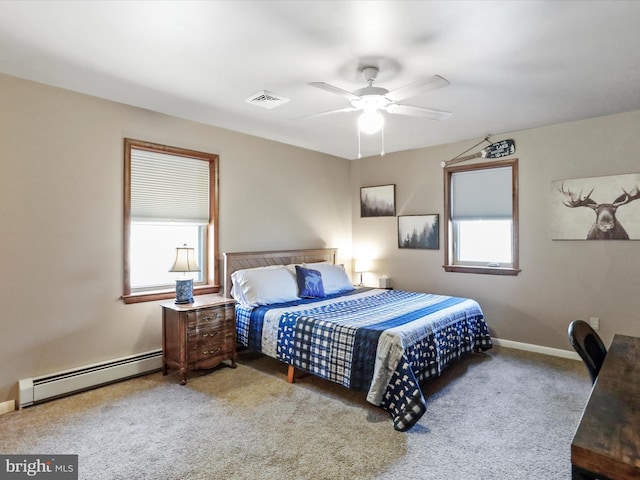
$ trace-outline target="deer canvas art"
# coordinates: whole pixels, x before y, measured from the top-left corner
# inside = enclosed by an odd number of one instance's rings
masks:
[[[626,174],[622,175],[556,181],[552,183],[552,239],[565,240],[583,239],[588,240],[640,240],[640,174]]]

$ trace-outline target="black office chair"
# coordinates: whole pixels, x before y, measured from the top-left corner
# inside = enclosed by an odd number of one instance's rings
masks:
[[[607,351],[600,337],[588,323],[582,320],[576,320],[570,323],[568,330],[568,335],[571,344],[580,356],[584,362],[594,384],[605,358]]]

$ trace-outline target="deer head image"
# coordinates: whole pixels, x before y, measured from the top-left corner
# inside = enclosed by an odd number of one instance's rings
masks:
[[[604,203],[598,204],[590,197],[594,190],[593,188],[586,196],[583,196],[581,191],[577,194],[569,189],[565,190],[563,182],[559,190],[565,197],[563,204],[568,207],[572,208],[579,207],[587,207],[593,209],[596,215],[596,219],[587,235],[587,240],[628,240],[629,236],[623,227],[618,221],[616,217],[616,212],[618,208],[640,198],[640,192],[637,184],[629,193],[625,191],[611,203]]]

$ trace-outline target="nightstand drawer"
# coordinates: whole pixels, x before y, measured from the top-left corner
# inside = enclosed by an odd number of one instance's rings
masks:
[[[208,339],[198,339],[194,344],[190,344],[188,355],[189,362],[195,362],[195,368],[209,368],[209,364],[216,364],[220,362],[219,357],[226,358],[234,352],[235,343],[235,339],[234,335],[221,333],[221,334]]]
[[[220,306],[197,310],[194,312],[190,312],[189,316],[190,318],[195,317],[194,327],[198,328],[211,325],[216,325],[227,320],[233,320],[234,312],[234,305],[227,305],[225,306]]]
[[[199,329],[189,332],[187,341],[189,346],[189,351],[199,351],[210,350],[215,347],[225,345],[229,347],[233,344],[235,344],[235,334],[232,322],[228,322],[222,328],[214,329],[213,328]]]
[[[199,329],[195,332],[193,336],[189,335],[189,342],[198,341],[198,343],[207,344],[223,341],[227,337],[232,337],[232,331],[230,327],[231,323],[229,322],[226,327],[214,329],[213,328]]]

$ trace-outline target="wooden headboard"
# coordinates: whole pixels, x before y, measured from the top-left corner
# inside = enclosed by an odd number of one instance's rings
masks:
[[[337,251],[337,248],[327,248],[323,249],[313,249],[270,251],[252,252],[224,253],[224,296],[230,298],[231,296],[231,274],[237,270],[266,266],[275,265],[285,265],[298,263],[329,262],[335,264]]]

